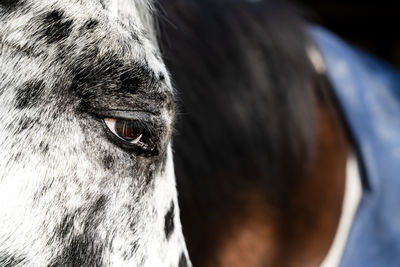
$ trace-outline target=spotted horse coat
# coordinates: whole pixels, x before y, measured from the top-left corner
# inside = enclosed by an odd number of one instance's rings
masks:
[[[151,3],[144,0],[0,0],[0,241],[0,266],[190,266],[181,230],[170,144],[170,138],[174,116],[173,94],[168,74],[160,57],[153,28]],[[121,130],[135,135],[134,140],[121,135]]]

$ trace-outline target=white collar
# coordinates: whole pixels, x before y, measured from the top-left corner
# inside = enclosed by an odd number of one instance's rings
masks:
[[[355,156],[352,153],[348,158],[347,162],[346,171],[346,178],[345,187],[344,198],[342,206],[342,212],[336,234],[333,242],[325,258],[319,267],[335,267],[339,266],[351,227],[352,223],[362,196],[362,188],[360,175],[359,171],[359,167]]]

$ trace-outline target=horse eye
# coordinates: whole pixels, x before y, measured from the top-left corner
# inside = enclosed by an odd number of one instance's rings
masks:
[[[126,120],[117,119],[109,118],[105,118],[104,121],[106,125],[113,134],[124,141],[133,144],[145,146],[146,145],[143,141],[143,134],[137,126],[135,122]]]
[[[118,118],[103,118],[104,122],[109,131],[109,135],[117,144],[123,148],[133,151],[141,155],[150,156],[155,156],[158,152],[158,135],[153,131],[153,126],[143,122],[139,120],[133,120]]]

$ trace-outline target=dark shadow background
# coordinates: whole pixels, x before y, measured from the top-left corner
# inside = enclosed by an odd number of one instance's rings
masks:
[[[292,0],[292,2],[297,3],[307,17],[331,30],[352,44],[359,47],[400,68],[400,0],[388,1],[350,0]]]

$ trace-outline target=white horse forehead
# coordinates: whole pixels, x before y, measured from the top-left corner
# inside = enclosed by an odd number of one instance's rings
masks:
[[[48,0],[44,1],[24,0],[16,0],[12,4],[8,4],[2,11],[0,2],[0,42],[33,55],[45,55],[48,62],[56,63],[57,59],[51,56],[59,53],[61,49],[68,50],[69,54],[77,55],[87,47],[97,46],[99,50],[99,56],[109,52],[115,53],[119,59],[133,61],[146,66],[165,77],[166,84],[171,87],[169,77],[160,56],[153,25],[151,1],[143,0],[72,0],[68,1]]]

